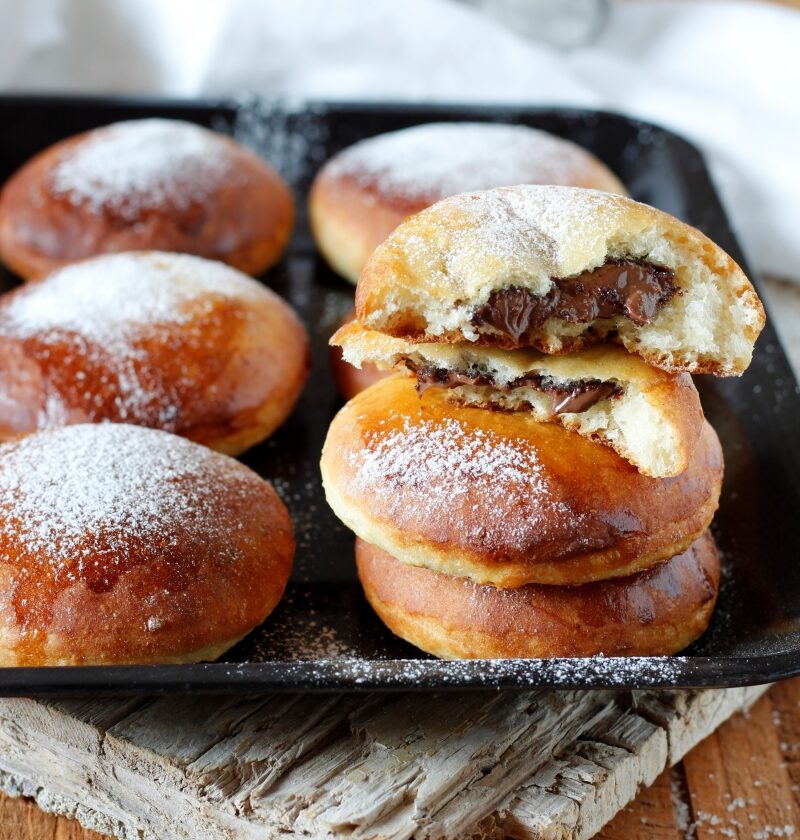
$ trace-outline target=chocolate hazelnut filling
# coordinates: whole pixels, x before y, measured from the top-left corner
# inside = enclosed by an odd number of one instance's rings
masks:
[[[659,311],[677,292],[673,270],[634,259],[608,260],[603,266],[567,279],[556,279],[553,287],[544,297],[514,286],[492,292],[486,303],[475,310],[471,323],[476,326],[489,325],[518,343],[529,333],[540,329],[549,318],[556,317],[573,324],[586,323],[599,319],[625,316],[639,326],[649,323]]]
[[[622,391],[622,387],[615,382],[595,380],[579,380],[567,385],[555,383],[551,378],[538,374],[527,374],[503,385],[499,385],[490,374],[477,371],[465,371],[451,370],[429,366],[418,366],[410,360],[405,360],[405,365],[417,375],[417,391],[421,395],[430,387],[454,388],[463,385],[486,386],[505,392],[520,387],[530,387],[540,391],[550,397],[552,414],[575,413],[586,411],[602,399],[618,396]]]

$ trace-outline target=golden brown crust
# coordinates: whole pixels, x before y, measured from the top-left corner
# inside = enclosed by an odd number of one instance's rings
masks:
[[[636,575],[572,587],[531,585],[515,589],[497,589],[405,564],[361,540],[356,540],[356,560],[361,583],[372,607],[393,633],[427,652],[444,659],[477,658],[534,658],[606,655],[653,656],[677,653],[702,634],[710,620],[719,586],[719,559],[713,539],[708,531],[681,554]]]
[[[537,422],[521,412],[509,413],[452,405],[432,388],[420,402],[410,377],[399,376],[378,383],[349,402],[332,421],[323,451],[321,468],[328,501],[340,519],[360,537],[405,562],[505,588],[531,583],[576,584],[630,574],[684,551],[708,526],[717,507],[722,477],[722,453],[714,430],[705,423],[686,472],[673,478],[657,479],[644,476],[614,452],[555,425]]]
[[[312,230],[319,249],[333,269],[352,283],[356,283],[361,270],[376,247],[406,218],[455,192],[521,183],[570,185],[627,194],[620,180],[594,155],[573,143],[528,127],[490,124],[459,123],[455,124],[432,124],[377,136],[347,148],[328,161],[315,178],[309,196],[309,213]],[[402,168],[410,153],[409,147],[402,148],[404,139],[414,143],[412,166],[417,158],[427,161],[426,170],[418,181]],[[401,185],[386,177],[387,169],[398,168]],[[454,160],[466,138],[470,150]],[[432,157],[441,160],[441,166],[430,166]],[[368,156],[365,167],[360,165],[366,148]],[[391,163],[385,167],[380,164],[384,158]],[[376,162],[373,156],[376,150],[381,159]],[[505,164],[497,162],[505,154]]]
[[[314,180],[309,195],[309,221],[317,247],[333,270],[350,282],[355,284],[364,265],[375,249],[407,215],[392,206],[379,203],[375,206],[367,206],[370,196],[350,178],[327,177],[324,168]]]
[[[280,600],[291,570],[294,545],[289,515],[270,485],[249,469],[230,458],[166,433],[120,424],[96,424],[45,431],[0,446],[0,665],[43,665],[190,662],[215,657],[263,621]],[[82,483],[77,471],[91,469],[92,481]]]
[[[290,413],[305,383],[310,362],[307,333],[291,307],[267,288],[225,266],[184,255],[139,253],[105,256],[70,266],[39,282],[19,288],[0,299],[0,441],[41,428],[89,422],[127,422],[170,431],[229,454],[238,454],[272,434]],[[111,305],[123,313],[131,305],[142,318],[107,326]],[[135,301],[137,294],[154,297],[152,310],[146,301]],[[175,299],[160,309],[158,303],[173,291]]]
[[[52,188],[53,171],[65,158],[107,132],[152,121],[134,121],[105,127],[71,137],[44,150],[19,169],[7,182],[0,193],[0,257],[9,268],[26,279],[37,279],[64,265],[99,254],[140,250],[179,251],[222,261],[250,275],[259,274],[279,259],[291,235],[294,219],[293,199],[287,185],[267,163],[229,138],[195,127],[225,166],[225,174],[201,196],[193,196],[195,173],[175,173],[170,182],[170,195],[152,197],[140,210],[131,210],[131,202],[105,203],[100,207]],[[184,129],[187,124],[174,121],[158,121]]]

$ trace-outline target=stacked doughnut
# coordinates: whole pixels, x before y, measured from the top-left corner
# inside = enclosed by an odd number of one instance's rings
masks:
[[[271,434],[289,415],[305,382],[309,365],[308,336],[294,310],[277,295],[239,270],[256,274],[278,259],[291,231],[293,207],[289,189],[264,162],[224,137],[185,122],[146,120],[116,124],[68,139],[42,152],[12,176],[0,194],[0,254],[7,265],[32,282],[0,297],[0,666],[191,662],[216,658],[264,620],[279,602],[290,575],[295,546],[289,513],[269,483],[224,453],[239,454]]]
[[[357,320],[332,338],[351,364],[369,363],[402,371],[355,396],[334,419],[322,455],[323,482],[333,511],[357,534],[356,561],[367,599],[392,631],[424,650],[444,658],[668,654],[680,650],[701,634],[710,620],[719,584],[719,561],[709,527],[718,503],[724,466],[719,441],[705,418],[690,373],[738,375],[747,367],[765,316],[755,291],[734,261],[700,232],[659,211],[618,195],[557,186],[522,186],[456,195],[408,219],[375,251],[362,272],[356,293]]]

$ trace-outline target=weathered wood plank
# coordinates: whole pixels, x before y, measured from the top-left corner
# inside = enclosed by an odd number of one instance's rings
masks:
[[[796,800],[800,800],[800,680],[792,680],[776,685],[770,693],[770,701],[772,708],[772,721],[779,735],[779,745],[784,762],[791,781],[790,790]]]
[[[90,827],[123,838],[262,840],[278,832],[290,837],[414,838],[495,837],[528,838],[592,836],[687,747],[758,693],[733,690],[725,692],[538,692],[371,696],[273,696],[254,698],[168,698],[140,701],[64,701],[0,700],[0,787],[34,797],[45,809],[74,816]]]

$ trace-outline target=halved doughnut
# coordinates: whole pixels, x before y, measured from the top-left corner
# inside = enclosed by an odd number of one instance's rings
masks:
[[[668,214],[620,195],[575,188],[551,186],[519,186],[464,194],[445,199],[404,222],[372,255],[359,280],[356,298],[358,319],[365,327],[412,341],[461,343],[467,341],[506,348],[533,347],[554,354],[571,352],[604,339],[618,342],[650,364],[671,371],[739,375],[746,369],[765,318],[760,300],[739,266],[704,234]]]

